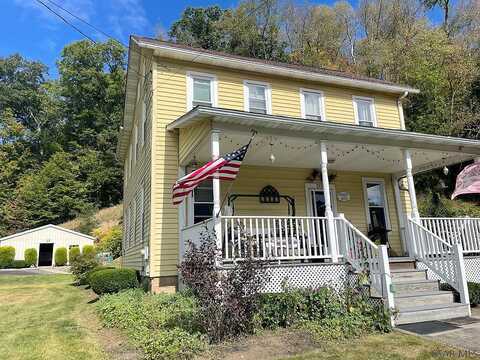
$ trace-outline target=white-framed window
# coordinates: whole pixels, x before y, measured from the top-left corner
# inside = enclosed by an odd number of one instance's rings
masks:
[[[300,89],[301,109],[301,114],[302,118],[309,119],[313,120],[326,121],[324,101],[324,97],[323,92],[316,90],[304,89]]]
[[[131,207],[127,206],[125,214],[125,225],[124,242],[124,247],[126,250],[129,246],[130,238],[130,208]]]
[[[368,178],[363,178],[362,180],[364,195],[365,207],[367,222],[369,230],[382,229],[390,229],[390,225],[387,200],[385,183],[384,179]]]
[[[137,155],[138,137],[138,127],[136,124],[134,128],[133,139],[134,143],[133,144],[133,165],[136,163],[137,159]]]
[[[130,206],[131,208],[130,214],[131,216],[130,221],[131,231],[130,246],[131,246],[135,243],[136,239],[136,199],[134,199],[131,204]]]
[[[142,102],[142,110],[140,126],[140,148],[144,148],[143,147],[146,141],[146,128],[147,110],[147,106],[145,98],[144,98]]]
[[[213,212],[213,183],[211,179],[204,181],[197,186],[192,193],[191,197],[192,197],[191,205],[189,213],[190,213],[190,220],[189,224],[193,224],[212,218]]]
[[[372,127],[376,127],[377,125],[375,110],[374,99],[366,97],[353,96],[353,102],[355,119],[355,123],[358,125]]]
[[[140,233],[141,231],[140,238],[140,242],[143,243],[145,239],[145,186],[146,185],[142,184],[140,195]]]
[[[244,83],[244,110],[250,112],[264,114],[272,114],[271,99],[271,86],[267,83],[246,80]]]
[[[133,158],[132,145],[130,142],[129,151],[129,161],[128,172],[128,176],[129,178],[132,174],[133,168]]]
[[[216,107],[217,105],[217,80],[215,75],[203,73],[191,72],[187,72],[187,111],[188,111],[199,105],[205,106]]]

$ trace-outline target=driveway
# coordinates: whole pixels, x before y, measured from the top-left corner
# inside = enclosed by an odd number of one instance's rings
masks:
[[[0,276],[5,275],[37,275],[60,274],[69,274],[69,267],[38,267],[37,268],[33,268],[11,269],[0,269]]]

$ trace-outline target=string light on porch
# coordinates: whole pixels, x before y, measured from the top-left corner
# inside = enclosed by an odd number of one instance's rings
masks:
[[[269,159],[272,164],[274,163],[276,159],[274,154],[273,151],[273,145],[274,147],[273,139],[271,139],[269,146],[270,144],[270,154]]]

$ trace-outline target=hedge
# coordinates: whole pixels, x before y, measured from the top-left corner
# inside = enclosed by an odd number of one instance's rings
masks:
[[[69,249],[69,262],[70,266],[78,257],[79,255],[80,257],[80,250],[79,246],[74,246]]]
[[[85,256],[89,255],[94,256],[95,254],[95,249],[93,245],[84,245],[82,249],[82,254]]]
[[[67,249],[64,247],[60,247],[55,250],[55,256],[54,254],[55,261],[55,265],[58,266],[63,266],[67,264]]]
[[[14,260],[11,265],[11,268],[17,268],[15,269],[24,268],[28,267],[27,263],[23,260]]]
[[[11,266],[15,258],[15,248],[11,246],[0,246],[0,268],[7,268]]]
[[[479,283],[467,282],[469,294],[470,302],[470,303],[472,306],[476,306],[480,304],[480,285]]]
[[[34,248],[29,248],[25,250],[24,254],[24,258],[27,266],[29,267],[33,265],[34,266],[36,266],[38,257],[37,250]]]
[[[95,272],[89,276],[90,285],[93,291],[97,294],[114,293],[124,289],[135,288],[139,286],[137,277],[136,270],[127,268],[122,268],[118,269],[103,269]]]
[[[110,269],[116,269],[115,267],[111,266],[103,266],[101,265],[96,267],[91,270],[87,271],[85,275],[86,284],[91,285],[90,282],[90,277],[95,273],[99,271]]]

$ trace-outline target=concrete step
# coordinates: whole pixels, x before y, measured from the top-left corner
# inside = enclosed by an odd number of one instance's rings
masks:
[[[411,323],[439,320],[444,320],[454,318],[469,316],[469,305],[467,305],[456,303],[451,304],[447,304],[423,306],[419,306],[402,309],[397,315],[395,322],[397,325]]]
[[[394,293],[400,295],[408,293],[425,292],[433,292],[439,290],[439,282],[436,280],[409,280],[407,281],[397,281],[393,283]]]
[[[414,269],[416,268],[416,264],[414,259],[413,258],[403,257],[391,257],[389,258],[390,270],[397,270]]]
[[[394,298],[395,308],[401,311],[406,308],[409,308],[417,306],[438,305],[445,304],[450,304],[454,303],[454,297],[452,292],[448,291],[436,291],[432,292],[419,292],[399,294],[400,295],[395,294]]]
[[[426,280],[427,278],[427,270],[413,269],[404,269],[400,270],[392,270],[391,273],[392,281],[394,282],[412,280]]]

